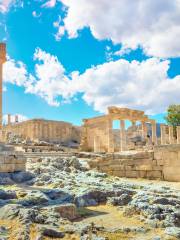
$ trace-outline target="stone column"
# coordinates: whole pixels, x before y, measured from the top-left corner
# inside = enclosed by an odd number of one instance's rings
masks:
[[[173,127],[173,126],[168,126],[169,130],[169,144],[174,144],[174,135],[173,132],[174,134]]]
[[[7,123],[9,126],[11,123],[11,114],[8,114],[8,118]]]
[[[177,144],[180,144],[180,126],[178,126],[176,127],[177,135]]]
[[[18,115],[15,115],[15,123],[18,123]]]
[[[3,77],[3,63],[7,62],[6,61],[6,45],[4,43],[0,43],[0,131],[2,128],[2,113],[3,115],[2,110],[2,95],[3,91],[2,93]]]
[[[126,149],[126,138],[125,125],[125,121],[124,120],[120,120],[120,151],[125,151]]]
[[[142,121],[141,125],[142,123],[142,138],[146,138],[147,136],[147,127],[146,122]]]
[[[157,142],[157,135],[156,130],[157,132],[156,127],[156,122],[153,122],[152,125],[152,141],[156,146]]]
[[[94,139],[94,152],[100,152],[100,140],[99,136],[95,136]]]
[[[166,132],[165,125],[163,124],[160,125],[161,133],[161,145],[165,145],[166,143]]]
[[[113,130],[112,121],[113,120],[109,119],[107,121],[107,137],[108,151],[108,152],[112,153],[110,152],[114,152],[114,143]]]

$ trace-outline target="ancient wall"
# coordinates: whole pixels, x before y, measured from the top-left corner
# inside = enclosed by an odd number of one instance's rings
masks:
[[[9,123],[8,125],[4,126],[3,127],[3,134],[2,139],[7,142],[8,135],[11,134],[17,135],[22,137],[23,139],[35,141],[38,140],[52,142],[64,142],[72,140],[75,141],[79,142],[80,140],[80,130],[77,126],[77,128],[71,124],[66,122],[58,121],[54,121],[39,119],[32,119],[34,120],[30,120],[19,123]]]
[[[10,173],[14,172],[25,171],[26,169],[26,159],[23,155],[22,153],[14,151],[14,149],[13,147],[9,147],[2,144],[0,144],[0,173]]]
[[[95,167],[100,171],[113,175],[120,177],[135,178],[139,178],[158,179],[170,181],[180,181],[180,144],[175,144],[177,145],[173,145],[155,146],[154,151],[144,152],[132,152],[128,154],[118,153],[110,154],[106,154],[96,157],[90,161],[90,166]]]

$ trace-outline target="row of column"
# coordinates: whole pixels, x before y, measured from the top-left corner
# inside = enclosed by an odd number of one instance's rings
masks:
[[[165,126],[167,125],[162,124],[160,125],[161,131],[161,143],[162,145],[169,144],[180,144],[180,126],[178,126],[176,127],[177,139],[174,137],[174,127],[172,126]],[[166,136],[166,131],[167,127],[168,127],[168,139]]]
[[[11,116],[12,118],[11,114],[8,114],[7,124],[9,125],[13,122],[11,122]],[[15,123],[18,123],[19,122],[18,115],[15,115]]]
[[[113,125],[112,127],[113,122],[112,120],[108,120],[107,126],[107,130],[108,134],[107,133],[108,139],[108,152],[114,152],[114,144],[113,129]],[[127,146],[126,141],[126,133],[125,124],[125,120],[120,120],[120,151],[124,151],[127,150],[126,147]],[[151,121],[152,131],[152,142],[155,146],[157,143],[157,138],[156,127],[156,123],[154,120],[152,123]],[[142,137],[145,138],[147,137],[147,127],[146,122],[142,121]],[[134,126],[136,125],[136,121],[132,121],[132,126]]]

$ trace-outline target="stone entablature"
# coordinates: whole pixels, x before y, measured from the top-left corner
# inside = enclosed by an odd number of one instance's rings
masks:
[[[15,135],[20,136],[24,139],[33,141],[37,141],[58,142],[62,142],[71,141],[69,140],[80,142],[80,128],[76,127],[69,123],[61,121],[56,121],[40,119],[31,119],[33,120],[28,120],[23,122],[19,122],[11,123],[10,120],[9,120],[7,125],[3,126],[3,130],[2,137],[3,141],[7,141],[8,135],[9,134],[13,133]]]
[[[113,152],[115,151],[113,131],[113,120],[120,120],[120,129],[119,133],[120,141],[120,147],[119,151],[123,151],[128,150],[127,145],[125,125],[125,120],[131,121],[133,127],[137,121],[141,122],[142,129],[141,130],[141,134],[142,138],[147,138],[147,128],[146,123],[150,123],[152,126],[152,134],[151,138],[153,145],[157,144],[156,123],[154,119],[149,119],[147,115],[145,115],[143,111],[129,109],[127,108],[119,108],[114,106],[108,108],[108,114],[98,117],[83,120],[83,126],[81,144],[81,151],[108,152]]]

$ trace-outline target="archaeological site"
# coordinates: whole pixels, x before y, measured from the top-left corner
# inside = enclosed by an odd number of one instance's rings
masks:
[[[180,125],[175,126],[157,122],[146,115],[144,111],[116,106],[109,106],[106,114],[96,117],[84,119],[81,126],[76,126],[71,123],[62,120],[58,121],[42,119],[31,119],[24,121],[19,121],[18,114],[13,122],[10,112],[6,123],[3,123],[2,95],[3,91],[3,67],[6,61],[6,45],[1,42],[0,47],[0,173],[0,240],[48,240],[52,239],[81,240],[119,240],[123,239],[146,240],[173,240],[180,239]]]

